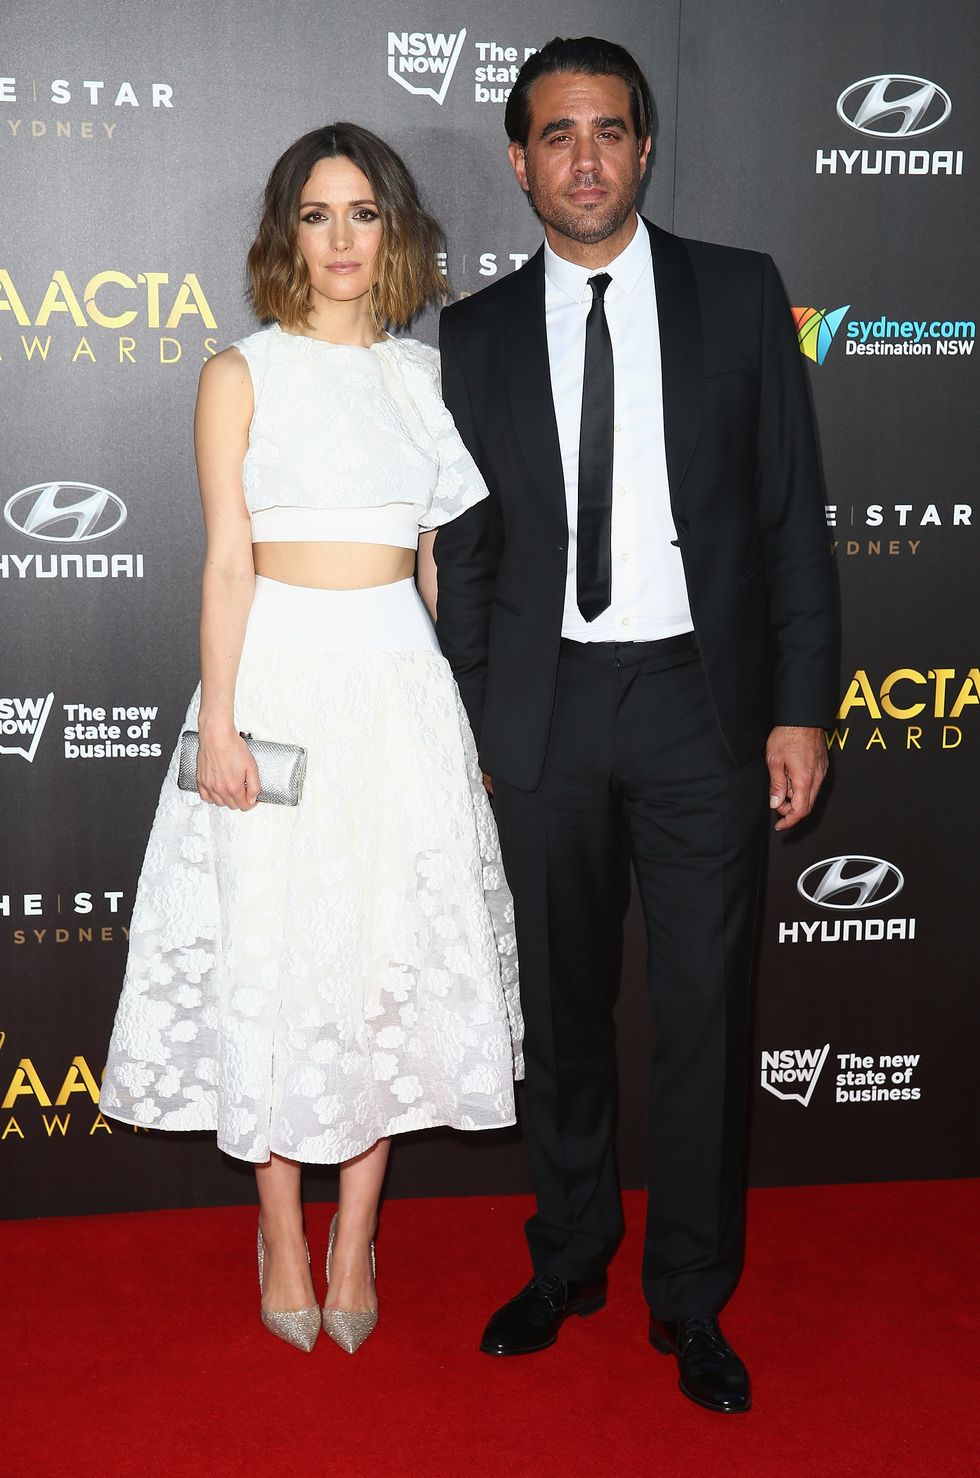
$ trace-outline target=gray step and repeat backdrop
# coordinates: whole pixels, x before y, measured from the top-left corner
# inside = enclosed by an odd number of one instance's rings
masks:
[[[976,252],[980,167],[975,72],[980,16],[973,0],[822,0],[665,0],[616,6],[373,0],[353,11],[325,0],[134,6],[114,0],[7,0],[0,23],[0,391],[3,408],[0,516],[0,1193],[5,1216],[235,1202],[253,1195],[249,1171],[218,1156],[210,1139],[137,1132],[102,1120],[95,1105],[145,836],[196,669],[195,630],[201,532],[190,436],[197,373],[206,357],[253,327],[243,295],[243,262],[267,169],[294,136],[334,118],[352,118],[387,136],[409,161],[448,232],[447,270],[455,291],[470,293],[519,268],[541,237],[506,165],[502,106],[520,61],[552,35],[608,29],[646,66],[657,98],[656,160],[643,208],[679,233],[772,251],[788,285],[819,418],[828,491],[827,534],[839,566],[844,644],[829,793],[814,824],[772,844],[761,930],[751,1170],[755,1184],[963,1175],[980,1172],[975,1116],[980,635],[977,587]],[[524,1150],[514,1132],[465,1142],[441,1132],[398,1143],[389,1187],[394,1195],[525,1190]],[[640,922],[629,914],[620,1007],[623,1182],[641,1184],[647,1038]],[[333,1171],[310,1173],[313,1197],[333,1194]],[[434,317],[417,330],[434,342]]]

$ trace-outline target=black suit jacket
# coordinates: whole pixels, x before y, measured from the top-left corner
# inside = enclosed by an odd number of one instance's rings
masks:
[[[829,726],[836,701],[835,598],[823,493],[808,390],[790,310],[772,260],[765,255],[676,237],[645,221],[651,240],[660,330],[667,467],[672,508],[696,633],[721,733],[734,760],[742,764],[760,751],[772,724]],[[544,247],[522,269],[444,310],[440,327],[444,398],[490,489],[490,497],[438,531],[438,638],[456,676],[486,771],[522,789],[533,789],[540,779],[552,716],[564,601],[568,536],[563,475],[551,387],[545,320]]]

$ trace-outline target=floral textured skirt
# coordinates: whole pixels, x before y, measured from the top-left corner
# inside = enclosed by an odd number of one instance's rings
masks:
[[[246,813],[215,807],[176,787],[176,753],[164,783],[137,890],[125,980],[114,1026],[101,1098],[103,1112],[125,1122],[163,1130],[216,1130],[219,1148],[245,1161],[266,1162],[271,1152],[305,1162],[334,1163],[356,1156],[384,1136],[442,1124],[466,1131],[514,1123],[513,1079],[523,1074],[513,909],[468,721],[413,581],[359,591],[314,591],[258,577],[236,687],[236,725],[258,737],[302,744],[309,752],[303,796],[295,809],[263,804]],[[186,724],[196,728],[198,695],[194,694]]]

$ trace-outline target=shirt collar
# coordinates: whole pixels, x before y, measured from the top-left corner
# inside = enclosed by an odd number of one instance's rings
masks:
[[[600,271],[608,274],[619,291],[628,295],[632,292],[652,263],[649,235],[641,218],[637,215],[634,235],[622,252],[609,263],[601,268],[584,267],[569,261],[555,253],[546,239],[544,245],[545,273],[550,283],[573,302],[591,301],[591,290],[588,286],[589,279]]]

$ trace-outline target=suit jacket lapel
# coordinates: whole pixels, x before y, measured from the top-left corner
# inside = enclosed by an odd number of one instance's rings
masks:
[[[564,475],[552,391],[545,316],[545,290],[544,251],[542,246],[517,274],[515,285],[519,292],[512,322],[508,326],[509,383],[513,418],[523,456],[534,478],[534,484],[564,524],[566,517]]]
[[[667,470],[672,503],[677,508],[684,478],[700,430],[703,389],[703,341],[699,300],[694,272],[687,250],[678,238],[644,220],[650,234],[660,338]]]

